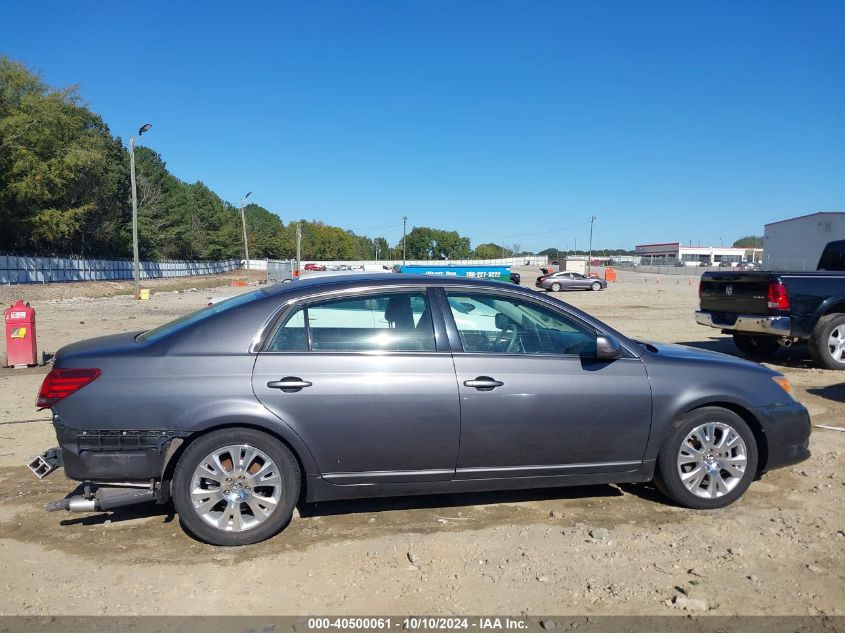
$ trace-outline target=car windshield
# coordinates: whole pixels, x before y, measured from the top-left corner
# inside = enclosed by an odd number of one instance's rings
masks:
[[[265,294],[262,289],[236,296],[214,304],[193,312],[150,330],[142,333],[135,338],[139,342],[146,342],[155,341],[191,325],[236,307],[250,302],[259,298]]]

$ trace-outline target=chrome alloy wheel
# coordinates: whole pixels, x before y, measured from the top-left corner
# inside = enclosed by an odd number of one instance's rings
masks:
[[[244,444],[221,447],[205,456],[194,471],[191,481],[191,499],[195,510],[206,522],[220,530],[232,532],[242,532],[260,525],[273,513],[280,501],[282,493],[282,481],[278,467],[266,453],[252,446]]]
[[[845,326],[840,325],[833,329],[828,340],[828,348],[831,358],[838,362],[842,362],[845,361]]]
[[[727,424],[720,422],[709,422],[693,428],[681,444],[677,460],[677,468],[682,484],[692,493],[701,498],[714,499],[730,493],[739,483],[746,474],[747,456],[747,447],[745,442],[736,430]]]

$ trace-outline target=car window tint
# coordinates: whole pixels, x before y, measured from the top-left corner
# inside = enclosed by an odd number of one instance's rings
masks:
[[[596,352],[596,331],[588,326],[539,304],[518,298],[491,294],[448,291],[447,297],[459,334],[464,351],[473,352],[526,354],[556,354],[594,357]]]
[[[307,306],[307,321],[312,351],[435,351],[435,341],[431,315],[425,293],[401,292],[316,302]]]
[[[308,346],[307,331],[305,325],[305,309],[302,307],[298,307],[287,317],[285,321],[279,329],[268,346],[268,351],[308,351]]]

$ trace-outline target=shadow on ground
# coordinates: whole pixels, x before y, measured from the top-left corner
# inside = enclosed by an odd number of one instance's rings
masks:
[[[626,492],[647,500],[667,504],[668,500],[652,487],[641,485],[626,485],[619,488],[612,485],[580,486],[506,491],[476,492],[396,497],[386,497],[318,502],[299,502],[298,507],[300,515],[305,518],[378,513],[405,510],[424,510],[462,508],[541,501],[587,500],[620,497]],[[88,526],[122,522],[161,516],[165,523],[173,521],[176,515],[172,504],[159,505],[151,501],[95,514],[71,515],[60,522],[62,526]],[[81,494],[81,487],[70,494]]]
[[[771,355],[760,358],[750,358],[741,353],[730,337],[710,337],[705,340],[681,342],[677,344],[722,353],[753,362],[764,362],[768,364],[788,368],[805,369],[815,367],[814,363],[805,345],[795,345],[789,348],[784,348]]]
[[[299,508],[302,517],[371,513],[399,510],[415,510],[445,508],[454,508],[539,501],[618,497],[623,494],[617,487],[607,485],[552,488],[506,491],[478,492],[379,498],[331,501],[316,503],[301,503]]]
[[[840,384],[831,385],[824,387],[806,389],[807,393],[821,397],[836,402],[845,403],[845,383],[838,383]]]

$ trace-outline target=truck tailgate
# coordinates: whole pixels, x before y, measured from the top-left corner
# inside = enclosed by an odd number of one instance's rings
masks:
[[[769,314],[767,296],[769,283],[772,278],[771,273],[750,271],[748,272],[709,272],[702,275],[700,289],[700,310],[715,313],[763,315]]]

